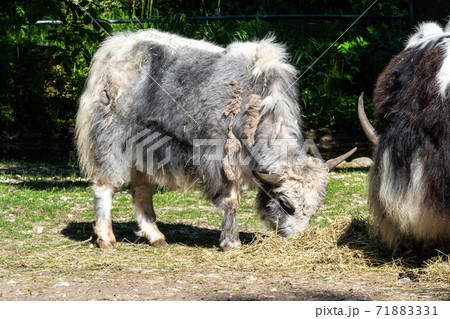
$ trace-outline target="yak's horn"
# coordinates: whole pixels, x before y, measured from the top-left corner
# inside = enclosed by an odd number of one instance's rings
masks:
[[[376,134],[376,132],[372,125],[370,123],[365,113],[364,108],[364,104],[363,100],[364,92],[360,95],[358,102],[358,114],[360,122],[364,132],[368,138],[374,145],[378,145],[378,138]]]
[[[326,164],[329,170],[330,171],[353,154],[357,149],[357,147],[354,148],[348,152],[333,159],[328,160],[325,164]]]
[[[278,187],[281,185],[281,176],[277,174],[270,174],[262,173],[257,171],[253,171],[254,176],[259,180],[270,185]]]

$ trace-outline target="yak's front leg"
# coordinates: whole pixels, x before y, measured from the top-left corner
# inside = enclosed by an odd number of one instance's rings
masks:
[[[96,182],[92,187],[94,194],[94,207],[96,218],[96,223],[94,227],[94,231],[97,236],[97,243],[100,248],[115,248],[117,244],[112,228],[111,214],[110,213],[112,205],[112,200],[114,192],[114,187],[110,184],[106,183]]]
[[[154,211],[152,199],[154,190],[154,185],[149,180],[148,176],[138,171],[133,171],[132,178],[131,188],[133,199],[133,204],[136,217],[140,230],[137,234],[138,235],[146,238],[152,246],[164,247],[168,246],[164,235],[159,230],[156,224],[156,215]]]
[[[225,252],[230,250],[241,246],[238,227],[236,220],[236,213],[238,209],[240,201],[240,195],[234,188],[229,194],[220,196],[216,201],[217,205],[221,208],[223,213],[222,230],[220,237],[220,245],[221,249]]]

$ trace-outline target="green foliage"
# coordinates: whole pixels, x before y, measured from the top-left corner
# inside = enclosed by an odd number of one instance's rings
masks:
[[[306,127],[327,127],[343,129],[356,126],[356,101],[361,91],[366,91],[367,103],[370,109],[370,95],[377,77],[392,56],[401,50],[403,38],[411,30],[406,20],[361,20],[335,43],[334,42],[351,24],[351,20],[214,20],[210,21],[191,19],[198,16],[253,14],[361,14],[373,1],[331,0],[283,1],[279,0],[242,2],[238,1],[203,0],[184,3],[178,0],[104,0],[100,1],[84,0],[80,1],[68,0],[21,0],[0,4],[0,81],[0,141],[19,132],[37,135],[53,135],[58,132],[70,139],[68,128],[73,125],[78,99],[82,90],[92,56],[102,39],[113,32],[149,28],[154,28],[180,34],[190,38],[205,39],[221,45],[236,41],[247,41],[265,37],[268,33],[275,35],[278,41],[286,44],[291,55],[291,61],[299,71],[299,101],[304,117],[303,122]],[[407,1],[392,1],[377,2],[368,14],[386,14],[407,16]],[[100,19],[146,19],[144,23],[108,25]],[[45,25],[34,25],[39,19],[61,20],[63,24]]]
[[[96,19],[99,10],[92,1],[80,1],[80,7],[70,0],[56,1],[34,0],[36,1],[15,1],[1,5],[0,20],[5,21],[0,26],[1,33],[0,46],[2,54],[0,58],[0,74],[3,85],[0,89],[0,123],[3,134],[27,131],[37,134],[50,134],[67,129],[67,125],[73,123],[76,107],[76,103],[85,79],[87,69],[94,47],[104,36],[104,32],[97,24],[78,24],[72,21],[80,20],[91,23],[92,18]],[[63,24],[55,25],[33,25],[38,19],[61,20]],[[112,30],[108,24],[102,24],[102,28]]]

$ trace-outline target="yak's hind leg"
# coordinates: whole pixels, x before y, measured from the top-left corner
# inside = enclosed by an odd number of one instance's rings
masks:
[[[97,236],[97,243],[100,248],[116,248],[116,240],[112,228],[111,214],[110,213],[112,205],[112,200],[114,192],[114,188],[111,184],[107,183],[96,182],[92,187],[94,194],[94,208],[96,216],[96,223],[94,227],[94,231]]]
[[[223,195],[219,196],[215,201],[216,205],[221,208],[223,213],[222,230],[220,237],[220,245],[221,249],[225,252],[241,246],[238,227],[236,220],[236,213],[239,206],[240,200],[240,196],[238,192],[233,188],[230,193],[225,196]]]
[[[131,189],[133,197],[133,205],[140,231],[136,234],[146,238],[152,246],[163,247],[168,246],[164,235],[158,230],[156,223],[156,216],[153,207],[153,203],[152,199],[154,190],[154,185],[149,180],[148,176],[145,174],[135,170],[132,174]]]

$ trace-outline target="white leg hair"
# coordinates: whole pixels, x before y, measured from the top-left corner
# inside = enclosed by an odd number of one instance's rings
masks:
[[[116,240],[112,228],[111,214],[110,213],[112,205],[112,200],[114,192],[114,188],[111,184],[106,184],[96,183],[92,188],[94,192],[94,208],[96,216],[96,223],[94,229],[97,236],[97,242],[100,248],[114,248],[116,245]]]
[[[133,198],[133,205],[140,231],[135,234],[147,238],[150,244],[154,246],[164,247],[168,246],[164,235],[159,230],[156,224],[156,215],[154,211],[152,197],[153,197],[154,185],[149,180],[147,175],[137,171],[132,172],[132,181],[131,186]]]
[[[394,255],[404,250],[413,250],[418,243],[423,243],[427,245],[431,245],[449,237],[448,232],[450,225],[450,220],[442,216],[424,201],[426,193],[426,186],[424,182],[424,168],[419,156],[420,149],[411,162],[411,171],[406,189],[400,189],[398,186],[398,181],[392,178],[394,174],[392,164],[390,160],[391,149],[386,149],[382,157],[381,178],[379,189],[372,188],[370,191],[371,209],[374,215],[375,221],[375,225],[379,232],[382,239],[394,253]],[[371,178],[374,178],[371,171]]]
[[[240,195],[236,188],[233,188],[230,193],[224,196],[220,196],[216,202],[216,205],[222,210],[223,216],[222,225],[222,229],[220,237],[220,246],[223,251],[228,251],[240,247],[241,243],[239,237],[239,233],[238,226],[236,220],[236,213],[239,206],[240,200]]]

